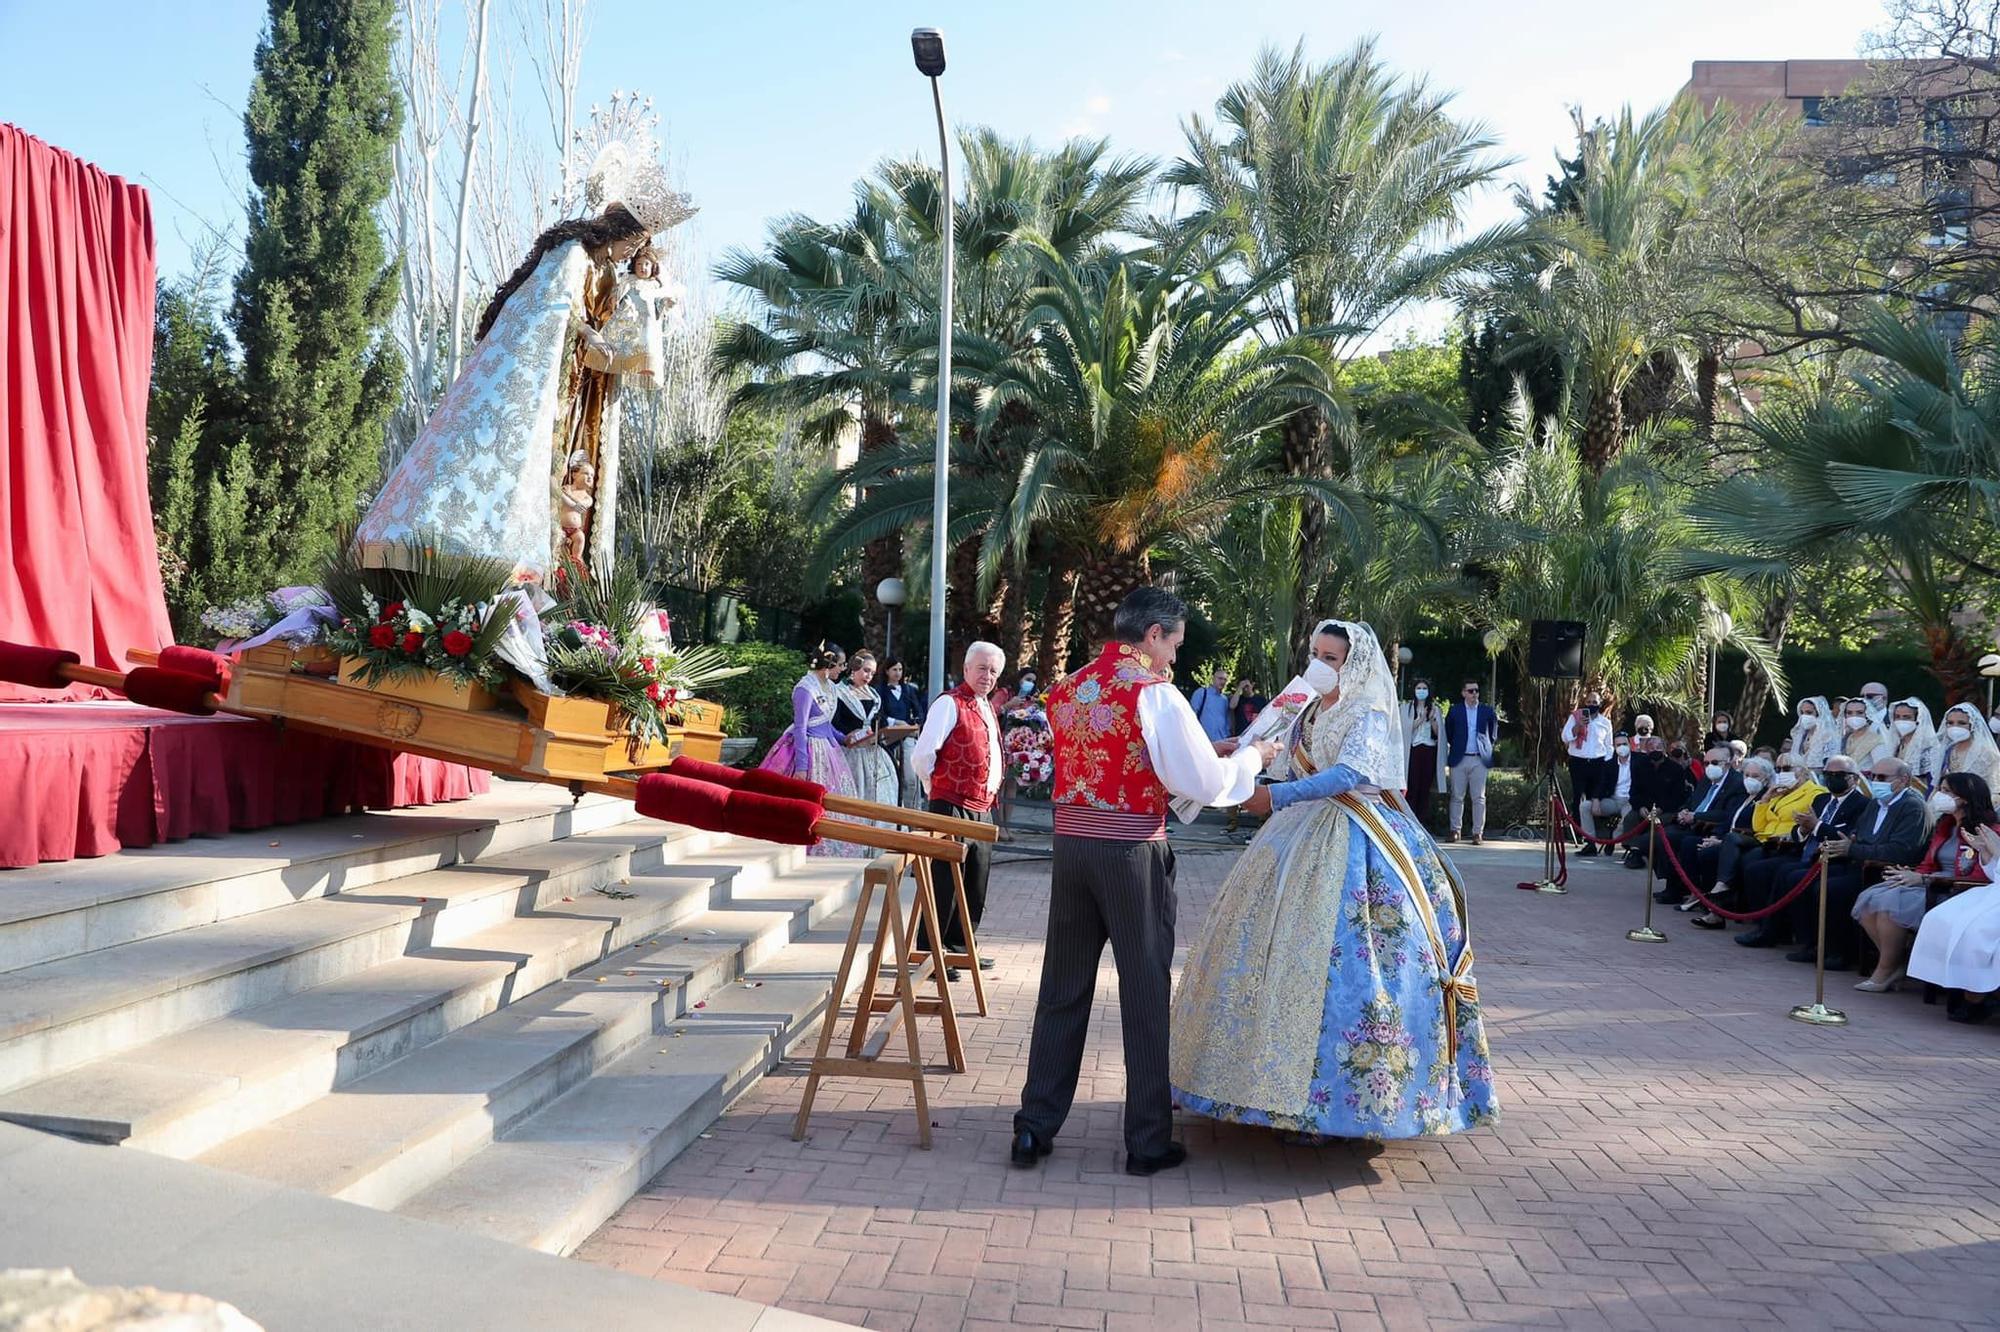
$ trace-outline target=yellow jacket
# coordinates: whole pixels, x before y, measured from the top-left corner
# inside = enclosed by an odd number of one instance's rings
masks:
[[[1754,836],[1763,840],[1783,839],[1797,831],[1793,815],[1812,812],[1814,800],[1827,793],[1825,788],[1815,781],[1809,779],[1786,791],[1778,792],[1759,802],[1753,810],[1751,830]]]

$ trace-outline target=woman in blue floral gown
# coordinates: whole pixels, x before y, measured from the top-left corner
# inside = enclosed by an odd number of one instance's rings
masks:
[[[1400,798],[1405,760],[1389,671],[1372,629],[1359,623],[1326,620],[1316,629],[1308,678],[1321,692],[1292,728],[1288,780],[1268,787],[1272,814],[1229,875],[1192,950],[1174,1001],[1170,1070],[1177,1104],[1195,1113],[1317,1138],[1403,1138],[1460,1131],[1498,1119],[1492,1073],[1471,962],[1462,886],[1453,868]]]

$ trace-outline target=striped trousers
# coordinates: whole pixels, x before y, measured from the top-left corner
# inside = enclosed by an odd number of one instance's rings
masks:
[[[1054,844],[1047,937],[1026,1080],[1014,1127],[1051,1142],[1069,1115],[1080,1075],[1098,969],[1104,945],[1110,942],[1118,978],[1126,1073],[1124,1133],[1128,1153],[1149,1158],[1165,1152],[1171,1140],[1172,1110],[1168,1071],[1169,1025],[1176,912],[1174,853],[1166,840],[1135,842],[1057,835]]]

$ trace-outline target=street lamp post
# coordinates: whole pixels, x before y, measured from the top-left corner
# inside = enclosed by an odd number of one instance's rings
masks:
[[[948,471],[954,278],[954,220],[947,131],[939,78],[947,67],[942,32],[934,28],[916,28],[910,38],[917,70],[930,80],[940,143],[942,218],[942,265],[939,327],[937,425],[934,466],[933,531],[928,678],[928,697],[942,696],[946,656],[945,629],[948,557]]]
[[[876,598],[885,610],[885,631],[884,662],[895,659],[895,616],[898,609],[904,605],[907,597],[906,585],[901,578],[892,577],[881,580],[875,591]]]

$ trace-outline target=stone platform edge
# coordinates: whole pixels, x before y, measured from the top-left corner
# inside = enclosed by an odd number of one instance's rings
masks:
[[[432,1332],[439,1329],[703,1328],[705,1332],[807,1332],[848,1326],[662,1281],[644,1279],[129,1148],[85,1144],[0,1122],[0,1268],[73,1268],[84,1281],[199,1293],[232,1303],[269,1332],[344,1332],[355,1327]]]

